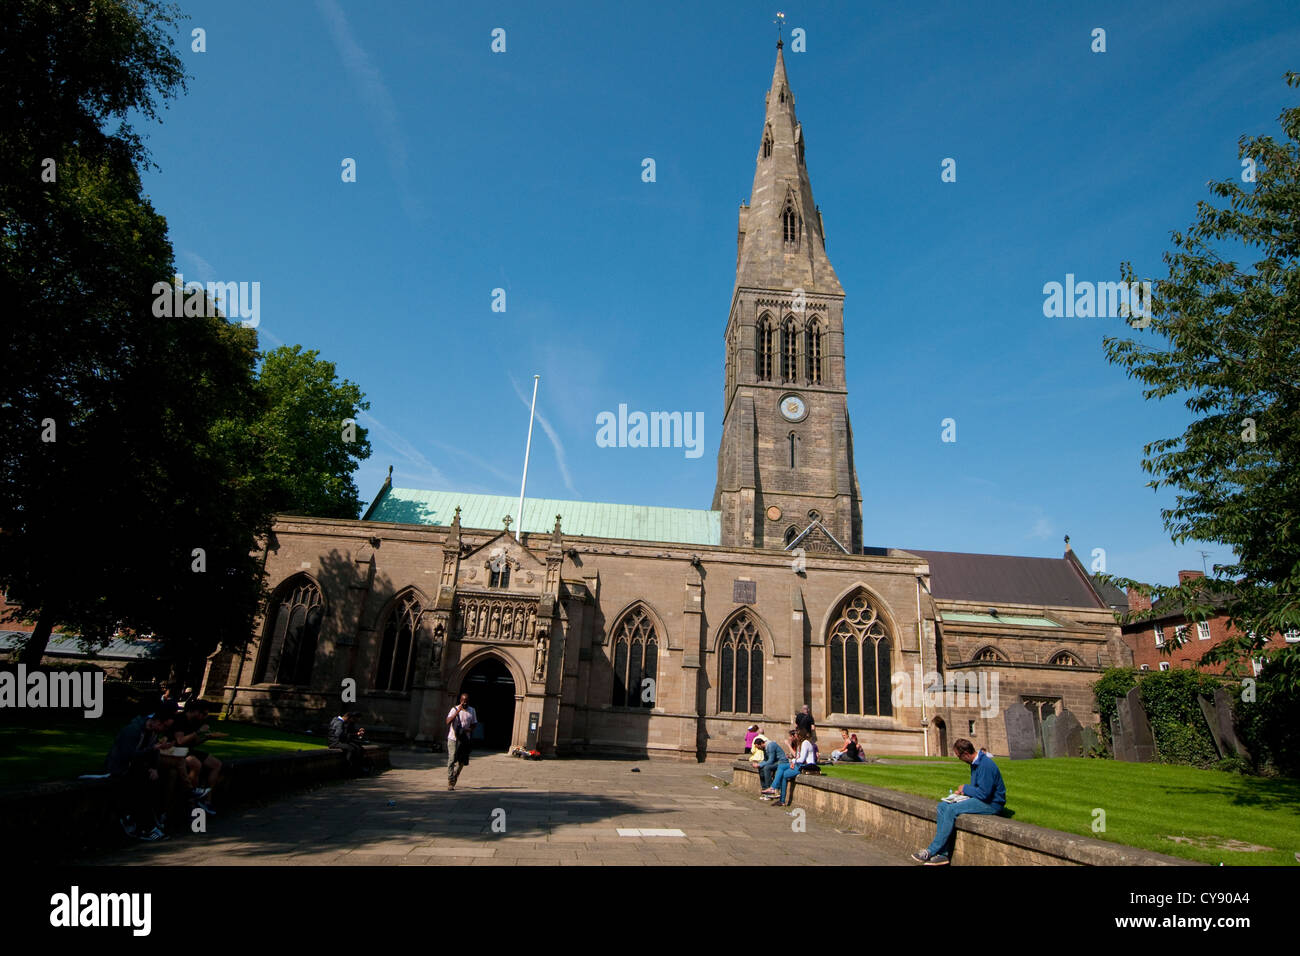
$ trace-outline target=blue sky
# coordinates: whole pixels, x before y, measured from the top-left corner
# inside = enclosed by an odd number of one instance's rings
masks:
[[[748,200],[775,51],[774,11],[756,3],[357,3],[339,0],[274,4],[183,2],[189,92],[144,130],[156,164],[145,185],[170,227],[179,269],[189,281],[260,281],[262,343],[314,347],[368,393],[374,455],[356,473],[363,498],[374,496],[390,463],[398,486],[518,494],[533,374],[542,376],[528,490],[535,496],[703,508],[711,504],[722,410],[723,334],[734,279],[737,205]],[[1291,102],[1281,74],[1300,67],[1300,4],[1248,3],[788,3],[786,27],[805,29],[807,52],[786,54],[830,257],[846,291],[847,384],[869,545],[1057,556],[1065,533],[1086,563],[1102,547],[1109,572],[1168,583],[1180,570],[1231,557],[1221,545],[1173,547],[1158,514],[1173,498],[1146,488],[1142,444],[1181,433],[1188,418],[1179,402],[1144,403],[1140,385],[1106,362],[1100,342],[1120,319],[1043,317],[1044,282],[1118,280],[1121,260],[1158,279],[1171,231],[1189,226],[1209,180],[1239,176],[1238,137],[1278,131],[1277,116]],[[623,403],[633,410],[703,412],[705,451],[597,447],[596,416]],[[941,442],[941,420],[956,419],[957,442]],[[343,158],[357,160],[357,182],[341,182]],[[957,182],[940,182],[945,157],[957,160]],[[192,52],[189,30],[206,30],[206,52]],[[1106,53],[1092,53],[1092,29],[1106,29]],[[643,158],[655,159],[656,182],[642,182]],[[491,51],[493,29],[505,29],[506,52]],[[494,288],[506,290],[506,312],[492,312]]]

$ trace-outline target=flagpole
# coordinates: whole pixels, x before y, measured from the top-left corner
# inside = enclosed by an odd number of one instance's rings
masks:
[[[522,513],[527,476],[528,465],[535,412],[539,375],[534,375],[534,388],[530,413],[530,418],[519,502],[516,529],[516,538],[517,542],[521,541],[523,523],[522,518]]]

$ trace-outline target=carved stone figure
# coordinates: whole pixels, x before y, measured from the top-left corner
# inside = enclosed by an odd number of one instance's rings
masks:
[[[546,630],[544,628],[537,631],[536,645],[534,678],[538,681],[544,680],[546,669],[548,645],[548,638]]]

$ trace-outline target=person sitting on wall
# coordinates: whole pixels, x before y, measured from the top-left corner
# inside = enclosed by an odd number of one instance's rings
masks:
[[[743,751],[747,753],[751,750],[755,738],[760,735],[761,730],[758,724],[752,724],[748,729],[745,737],[745,741]]]
[[[364,739],[365,729],[357,726],[361,715],[359,711],[349,711],[332,719],[328,729],[329,748],[342,751],[345,756],[349,771],[354,775],[364,775],[370,772],[371,762],[364,754]]]
[[[920,863],[931,866],[949,865],[955,843],[955,817],[963,813],[999,814],[1006,805],[1006,789],[1000,772],[992,758],[984,751],[977,752],[972,742],[962,737],[953,743],[953,753],[970,766],[971,779],[969,784],[959,787],[954,796],[938,802],[936,835],[929,847],[912,854],[912,858]]]
[[[183,715],[173,727],[172,735],[175,745],[189,749],[184,759],[193,801],[208,814],[215,815],[210,802],[210,794],[219,782],[222,764],[219,759],[204,751],[197,749],[198,744],[208,739],[223,738],[229,735],[219,732],[211,732],[208,727],[209,705],[200,699],[186,701]],[[207,775],[206,786],[200,786],[201,775],[206,769]]]
[[[170,747],[159,738],[169,731],[175,719],[176,709],[173,704],[161,704],[153,714],[138,716],[119,732],[106,759],[107,770],[113,783],[120,824],[127,835],[147,841],[161,840],[165,836],[161,816],[163,799],[159,768],[159,752]]]
[[[766,756],[765,751],[767,740],[761,733],[754,737],[751,743],[751,751],[749,755],[749,760],[756,771],[759,768]]]
[[[771,786],[777,772],[783,767],[788,766],[789,759],[784,749],[777,740],[766,740],[764,747],[764,760],[758,767],[762,794],[764,799],[770,799],[775,793]]]
[[[772,784],[778,798],[774,806],[787,806],[789,802],[787,798],[787,789],[790,782],[801,773],[816,772],[816,748],[807,735],[806,731],[801,728],[792,732],[793,758],[787,767],[777,773]]]

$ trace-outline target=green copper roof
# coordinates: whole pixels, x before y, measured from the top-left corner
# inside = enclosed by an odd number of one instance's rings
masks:
[[[943,621],[951,622],[988,623],[1035,627],[1061,627],[1058,623],[1047,618],[1035,616],[1018,616],[1001,614],[994,616],[987,613],[944,612],[942,616]]]
[[[574,501],[525,497],[522,531],[534,533],[549,533],[554,527],[556,514],[561,515],[561,531],[567,536],[584,536],[684,544],[717,545],[721,543],[720,511]],[[364,518],[370,521],[445,527],[451,524],[456,507],[461,507],[461,524],[463,528],[502,529],[504,515],[516,516],[519,499],[507,496],[390,488],[385,488]]]

